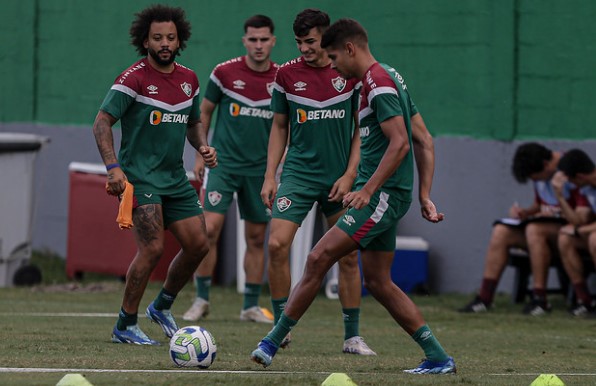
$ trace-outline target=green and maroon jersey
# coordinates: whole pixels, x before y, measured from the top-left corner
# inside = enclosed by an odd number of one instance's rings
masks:
[[[289,181],[305,186],[321,189],[329,189],[338,178],[345,173],[348,162],[354,126],[353,121],[354,113],[358,107],[360,82],[356,80],[347,80],[340,76],[330,65],[319,68],[310,66],[300,57],[281,66],[277,73],[273,90],[271,108],[274,112],[288,115],[290,126],[290,140],[281,178],[282,182]]]
[[[384,121],[394,116],[403,116],[411,149],[413,149],[412,143],[411,120],[410,118],[418,112],[416,107],[411,99],[404,80],[396,70],[384,64],[375,63],[367,71],[363,80],[362,95],[359,114],[360,137],[361,141],[360,163],[358,170],[357,185],[365,184],[376,170],[390,142],[382,132],[380,124]],[[398,194],[399,199],[410,202],[413,185],[413,150],[410,150],[405,157],[394,174],[390,176],[381,188],[392,191]]]
[[[184,149],[188,122],[199,121],[199,82],[195,72],[175,62],[173,73],[162,73],[154,69],[148,62],[147,58],[142,58],[117,77],[103,102],[100,109],[121,121],[122,137],[118,160],[129,181],[135,186],[135,193],[168,194],[176,191],[179,186],[188,183],[182,157]]]
[[[279,65],[272,63],[268,71],[262,72],[254,71],[247,66],[245,55],[222,63],[216,66],[210,77],[204,97],[208,100],[218,105],[217,121],[213,131],[212,145],[217,149],[218,157],[218,169],[231,173],[249,176],[263,176],[266,170],[268,141],[271,128],[273,113],[270,109],[271,95],[274,79]]]

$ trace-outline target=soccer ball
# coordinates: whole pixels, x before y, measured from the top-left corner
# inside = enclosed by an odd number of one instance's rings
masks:
[[[172,337],[170,341],[170,357],[175,364],[180,367],[190,367],[207,368],[212,364],[215,359],[217,351],[217,347],[214,339],[210,332],[199,326],[188,326],[179,329]]]

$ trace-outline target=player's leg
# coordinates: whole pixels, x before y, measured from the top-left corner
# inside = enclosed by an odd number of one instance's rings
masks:
[[[259,344],[257,349],[251,354],[251,358],[264,366],[268,366],[286,336],[306,311],[316,296],[327,273],[334,263],[340,258],[356,248],[357,244],[344,232],[335,226],[325,234],[308,255],[303,276],[292,291],[282,315],[272,330]]]
[[[164,198],[163,208],[164,224],[170,230],[181,246],[181,250],[170,263],[164,284],[160,292],[146,310],[147,317],[152,321],[158,323],[167,337],[170,337],[179,329],[170,311],[173,302],[180,291],[188,282],[209,249],[209,243],[202,208],[196,190],[189,184],[177,193]]]
[[[204,214],[209,243],[209,251],[195,272],[194,277],[194,281],[196,293],[196,297],[191,306],[183,315],[183,320],[190,321],[196,321],[208,315],[210,309],[209,296],[213,273],[217,262],[217,244],[224,222],[225,218],[224,214],[205,211]]]
[[[207,315],[210,311],[209,295],[213,272],[217,262],[217,245],[228,209],[233,200],[234,193],[238,187],[239,182],[232,176],[217,168],[208,172],[205,176],[204,184],[205,190],[203,204],[207,233],[209,240],[209,252],[197,269],[194,276],[194,280],[196,295],[192,305],[183,315],[183,319],[189,321],[195,321]]]
[[[587,247],[586,240],[566,233],[561,232],[558,236],[558,247],[562,263],[568,276],[577,298],[577,304],[570,309],[570,313],[575,316],[582,316],[586,315],[594,309],[593,302],[586,282],[584,278],[584,266],[577,248],[585,249]]]
[[[391,267],[394,256],[394,251],[377,251],[365,250],[361,255],[365,286],[374,298],[384,306],[393,318],[412,338],[422,349],[425,354],[425,360],[417,368],[406,371],[413,373],[452,373],[456,371],[455,364],[445,351],[431,331],[418,308],[413,302],[391,279]]]
[[[240,316],[240,320],[245,321],[251,321],[263,323],[273,323],[273,319],[264,313],[258,302],[261,291],[264,271],[264,240],[267,227],[267,223],[254,223],[245,220],[245,229],[246,251],[244,259],[244,268],[246,276],[246,281],[244,293],[244,300],[242,310]]]
[[[268,223],[271,219],[271,212],[263,203],[260,196],[260,191],[264,180],[263,176],[248,176],[242,178],[243,182],[237,194],[240,217],[244,220],[245,226],[244,233],[246,244],[246,249],[243,266],[246,278],[245,282],[243,306],[240,315],[240,320],[264,323],[273,323],[273,317],[269,311],[259,306],[259,299],[262,287],[265,260],[264,245]]]
[[[528,315],[539,316],[551,311],[551,306],[548,302],[547,298],[546,287],[551,258],[551,248],[556,245],[557,236],[561,225],[554,223],[529,223],[525,229],[528,251],[531,265],[533,289],[532,298],[529,303],[525,306],[523,312]]]
[[[483,277],[478,295],[469,303],[465,306],[459,309],[460,312],[472,313],[485,312],[491,307],[500,278],[507,264],[509,248],[514,247],[526,248],[526,241],[523,228],[497,223],[493,227],[488,247],[485,256]]]
[[[113,330],[112,341],[118,343],[151,344],[159,344],[150,338],[137,326],[139,305],[145,290],[151,273],[157,264],[163,252],[163,246],[164,240],[162,206],[153,202],[136,207],[133,211],[133,231],[137,247],[137,252],[127,271],[125,288],[119,317],[116,325]]]
[[[358,255],[355,249],[338,261],[339,271],[339,299],[342,306],[342,312],[344,324],[344,337],[343,352],[352,354],[363,355],[376,355],[376,353],[368,346],[360,335],[359,330],[360,305],[361,301],[362,288],[360,270],[358,263]],[[330,229],[344,213],[344,209],[340,211],[326,218]]]
[[[268,275],[274,318],[274,323],[277,323],[287,301],[290,292],[291,284],[289,257],[291,245],[299,226],[297,223],[285,219],[273,218],[271,222],[268,244],[269,256],[268,271]]]

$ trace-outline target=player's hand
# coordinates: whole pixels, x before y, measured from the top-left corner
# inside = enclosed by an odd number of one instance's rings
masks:
[[[202,184],[204,178],[205,168],[205,162],[202,156],[199,156],[195,157],[195,164],[193,168],[193,172],[196,180],[201,184]]]
[[[106,192],[111,195],[116,196],[120,196],[124,191],[126,186],[125,183],[127,180],[126,176],[120,167],[117,167],[109,170],[107,175]]]
[[[217,154],[215,148],[210,146],[202,146],[199,148],[199,152],[204,160],[206,165],[210,168],[215,168],[217,165]]]
[[[560,199],[564,199],[564,188],[565,184],[568,180],[565,174],[561,171],[557,171],[554,175],[550,181],[556,196]]]
[[[445,214],[437,212],[435,205],[430,199],[425,199],[421,201],[421,211],[423,218],[430,222],[437,223],[444,220]]]
[[[370,203],[370,199],[371,195],[363,189],[362,190],[349,192],[343,196],[342,205],[346,208],[362,209]]]
[[[329,193],[328,197],[329,201],[334,202],[340,202],[344,197],[350,191],[353,184],[353,179],[349,177],[344,175],[337,180],[333,185]]]
[[[277,191],[277,183],[274,178],[265,177],[261,192],[261,198],[263,203],[270,209],[272,209],[273,201],[276,195]]]

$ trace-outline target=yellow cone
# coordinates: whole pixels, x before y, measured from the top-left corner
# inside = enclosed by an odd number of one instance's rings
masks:
[[[532,386],[565,386],[564,382],[556,375],[554,374],[541,374],[529,385]]]
[[[58,386],[93,386],[83,375],[79,374],[67,374],[55,385]]]
[[[325,380],[321,385],[322,386],[357,386],[357,385],[347,374],[343,373],[331,373]]]

